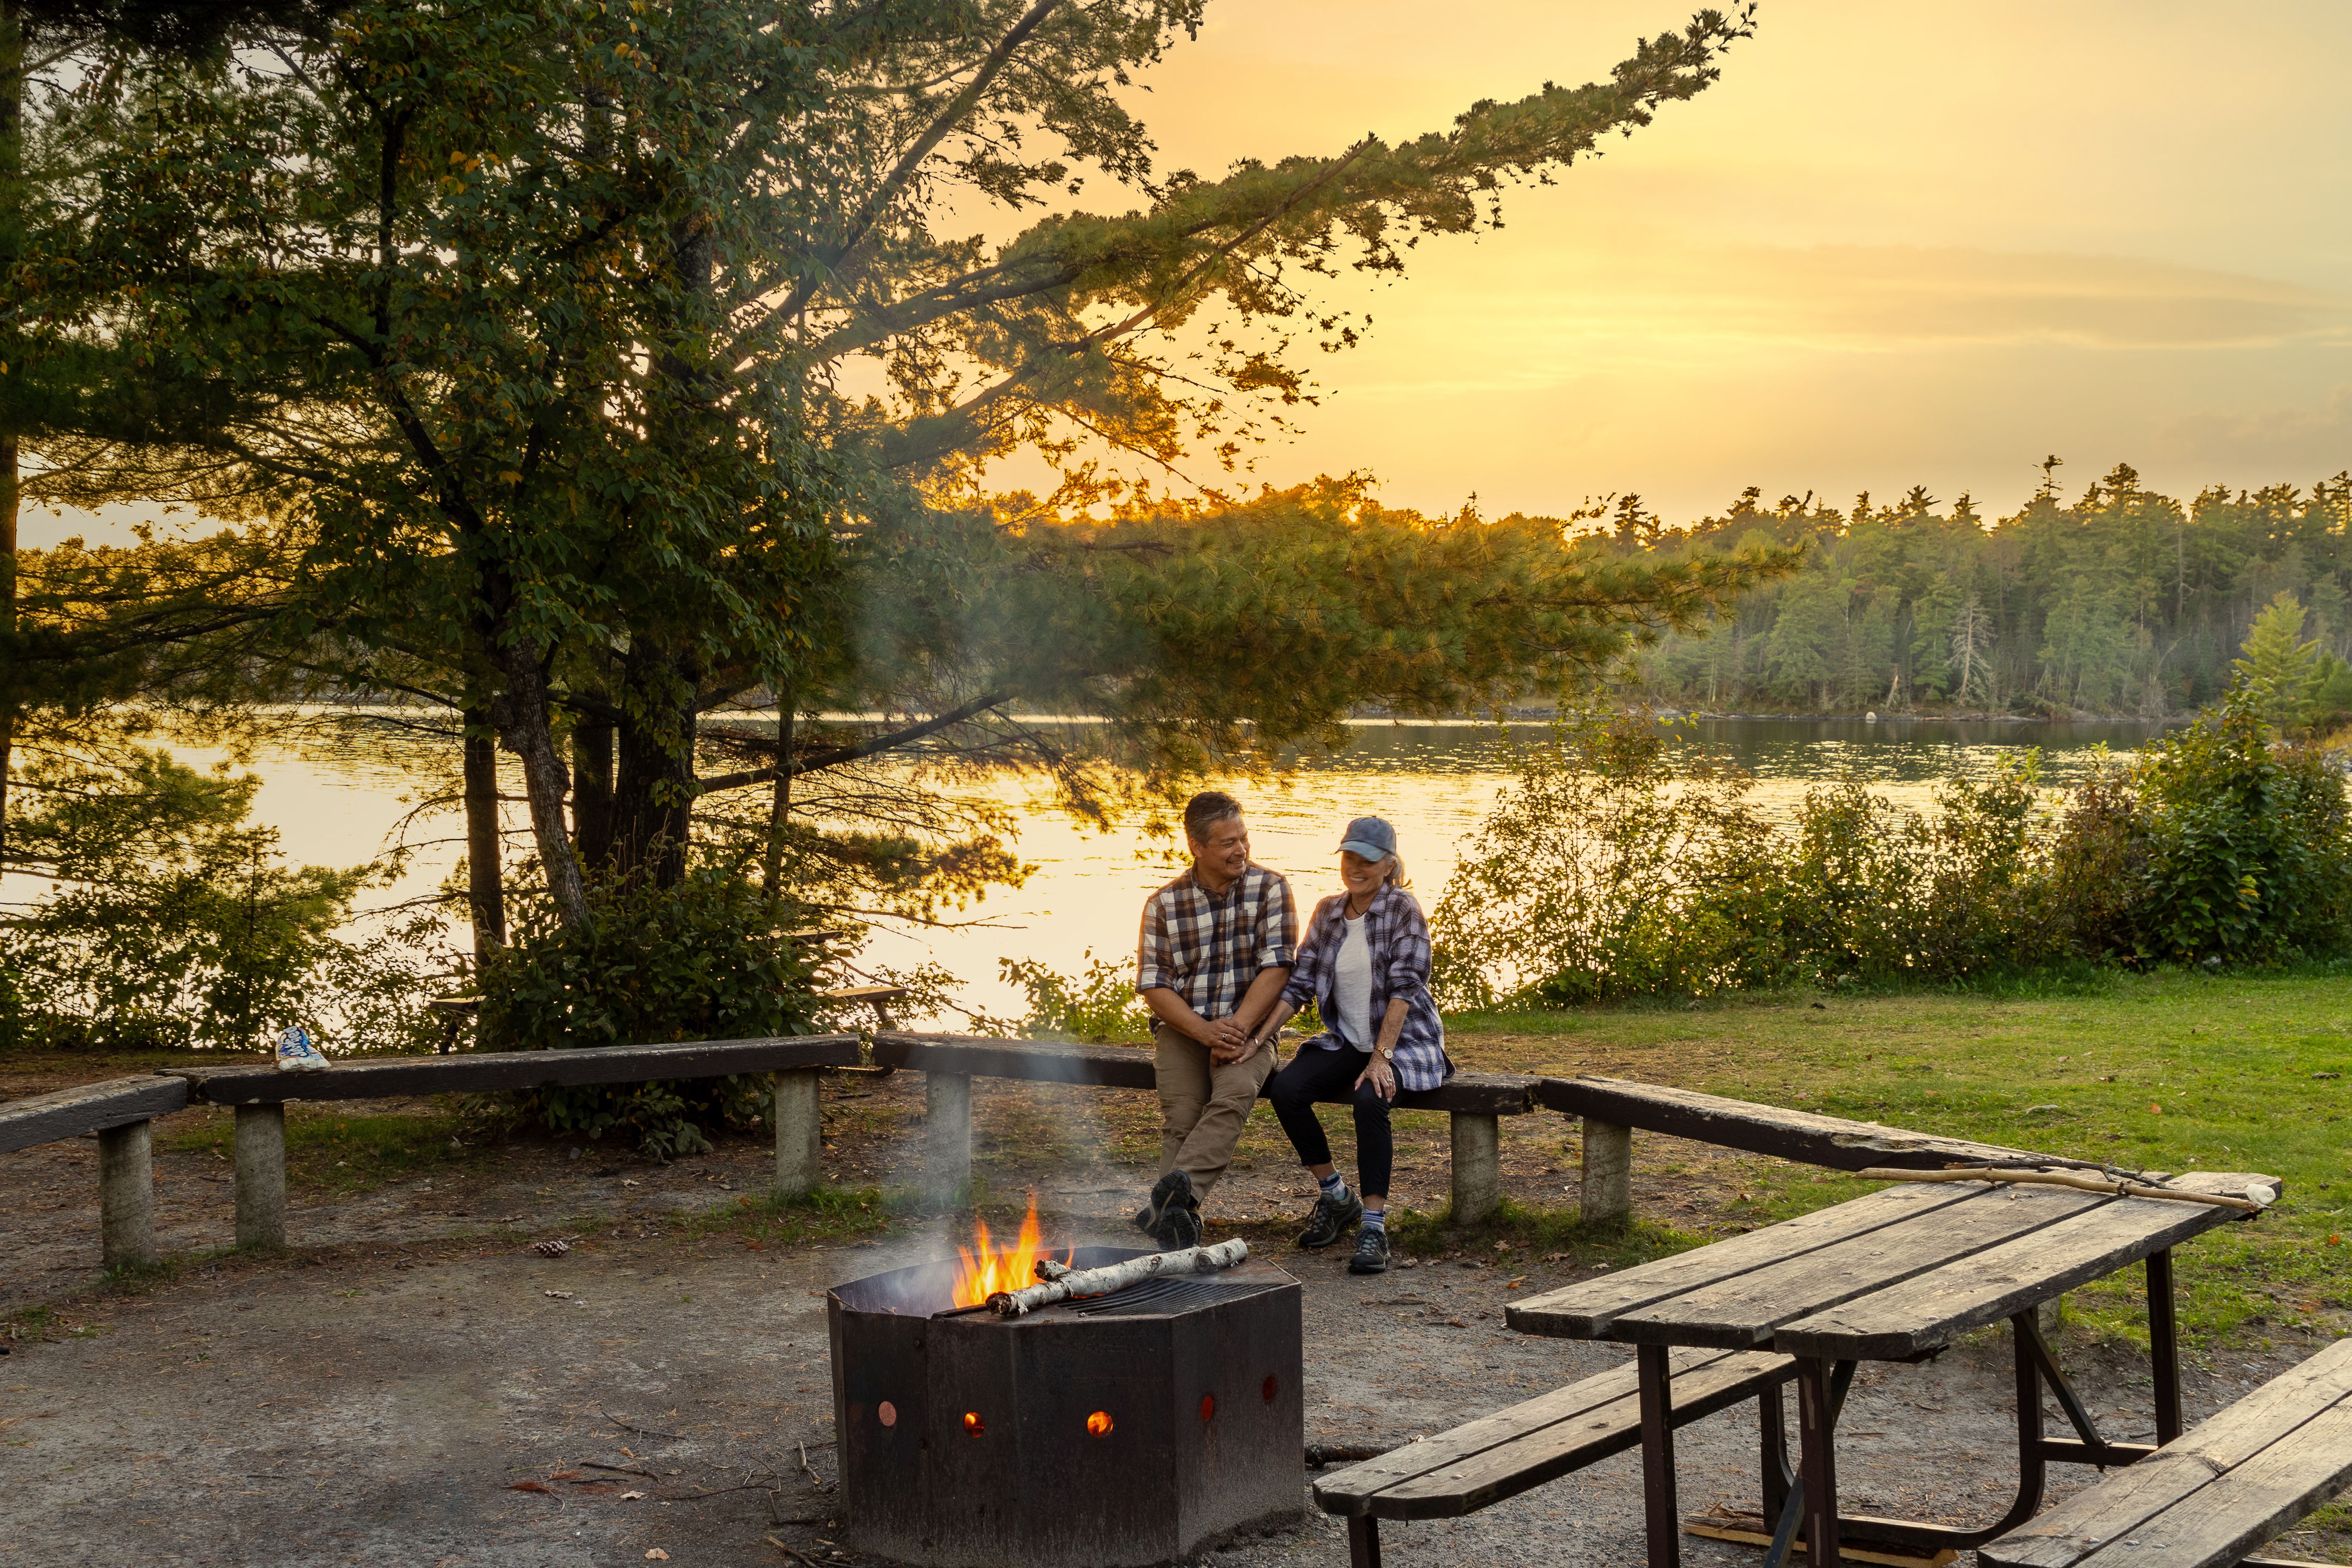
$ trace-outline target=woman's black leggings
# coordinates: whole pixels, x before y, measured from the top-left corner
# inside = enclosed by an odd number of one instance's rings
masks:
[[[1346,1094],[1370,1061],[1368,1054],[1352,1048],[1327,1049],[1311,1045],[1299,1049],[1292,1060],[1269,1079],[1264,1091],[1273,1103],[1279,1121],[1306,1166],[1332,1163],[1329,1145],[1314,1107],[1318,1100]],[[1368,1082],[1352,1090],[1360,1191],[1364,1196],[1386,1198],[1394,1158],[1389,1104]]]

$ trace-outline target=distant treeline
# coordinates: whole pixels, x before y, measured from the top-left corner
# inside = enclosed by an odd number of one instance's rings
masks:
[[[1592,540],[1589,549],[1672,557],[1769,542],[1808,546],[1797,573],[1752,590],[1704,635],[1670,635],[1638,657],[1630,677],[1636,695],[1663,705],[1712,710],[2181,714],[2217,700],[2255,616],[2284,590],[2308,611],[2304,634],[2340,658],[2352,652],[2352,472],[2305,489],[2281,484],[2249,492],[2213,487],[2185,503],[2142,488],[2133,468],[2120,465],[2069,505],[2049,475],[2018,514],[1987,521],[1964,495],[1947,506],[1916,487],[1893,507],[1874,507],[1866,493],[1845,513],[1804,496],[1767,507],[1751,487],[1726,514],[1670,531],[1632,495],[1615,501],[1612,531]]]

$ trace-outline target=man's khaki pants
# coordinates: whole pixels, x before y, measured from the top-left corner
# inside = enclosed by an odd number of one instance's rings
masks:
[[[1262,1087],[1276,1067],[1272,1047],[1264,1047],[1240,1063],[1213,1064],[1208,1047],[1162,1024],[1155,1029],[1157,1088],[1163,1115],[1161,1175],[1180,1167],[1190,1175],[1195,1194],[1203,1199],[1229,1167],[1237,1140]]]

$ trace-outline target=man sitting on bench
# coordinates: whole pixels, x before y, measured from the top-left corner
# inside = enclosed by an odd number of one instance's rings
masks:
[[[1155,1074],[1163,1119],[1160,1177],[1135,1222],[1166,1249],[1199,1244],[1199,1204],[1229,1166],[1241,1130],[1275,1063],[1273,1048],[1252,1038],[1288,979],[1298,931],[1295,901],[1286,879],[1252,862],[1240,803],[1223,792],[1202,792],[1187,803],[1183,820],[1192,867],[1150,897],[1142,915],[1136,989],[1155,1016]]]

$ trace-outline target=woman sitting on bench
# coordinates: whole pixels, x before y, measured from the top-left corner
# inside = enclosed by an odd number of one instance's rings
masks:
[[[1444,1053],[1443,1025],[1430,993],[1431,943],[1427,923],[1416,899],[1406,889],[1393,827],[1379,817],[1360,817],[1348,826],[1339,851],[1343,893],[1323,900],[1315,910],[1282,996],[1257,1032],[1266,1042],[1304,1003],[1313,1000],[1325,1031],[1304,1044],[1265,1087],[1282,1125],[1321,1191],[1298,1245],[1323,1247],[1360,1224],[1350,1273],[1384,1273],[1390,1256],[1383,1218],[1393,1158],[1389,1106],[1400,1089],[1436,1089],[1454,1069]],[[1343,1092],[1352,1092],[1361,1196],[1350,1192],[1337,1173],[1315,1104]]]

